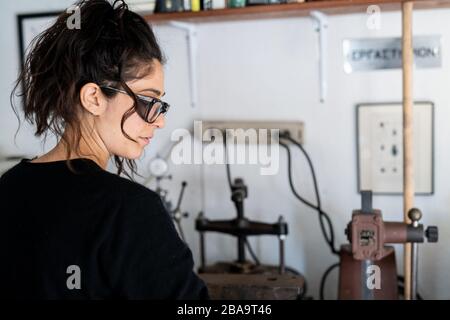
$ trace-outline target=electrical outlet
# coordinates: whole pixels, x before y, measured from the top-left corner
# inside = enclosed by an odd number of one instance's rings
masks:
[[[259,133],[259,129],[267,129],[268,137],[270,138],[271,129],[279,129],[280,134],[285,131],[289,132],[290,136],[298,142],[302,144],[304,143],[304,123],[299,121],[233,121],[203,121],[202,124],[203,132],[209,129],[218,129],[222,131],[228,129],[236,130],[237,129],[242,129],[245,131],[249,129],[254,129]]]
[[[403,149],[402,104],[386,104],[380,105],[370,104],[358,105],[358,134],[359,190],[371,190],[375,193],[391,193],[395,194],[403,192]],[[414,154],[413,161],[416,193],[427,194],[433,193],[433,103],[416,103],[413,107],[413,146]]]

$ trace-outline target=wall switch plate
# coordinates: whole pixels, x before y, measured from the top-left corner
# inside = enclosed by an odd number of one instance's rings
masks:
[[[402,104],[398,103],[389,104],[360,104],[357,108],[357,135],[358,157],[358,184],[359,190],[371,190],[375,193],[382,194],[403,194],[403,149]],[[414,170],[415,190],[416,194],[433,194],[433,160],[434,144],[433,137],[434,119],[433,102],[416,102],[413,107],[413,134]]]
[[[208,121],[204,120],[202,123],[203,132],[209,129],[218,129],[222,131],[228,129],[234,130],[238,129],[249,130],[256,130],[257,134],[262,129],[266,129],[269,136],[272,129],[279,129],[280,134],[284,131],[288,131],[293,139],[302,144],[304,143],[304,123],[300,121],[230,121]],[[288,140],[284,142],[289,143]],[[266,141],[270,141],[269,139]]]

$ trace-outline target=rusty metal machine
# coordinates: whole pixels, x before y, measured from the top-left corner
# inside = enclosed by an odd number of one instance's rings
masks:
[[[235,204],[237,215],[233,220],[208,220],[201,212],[196,220],[196,229],[200,234],[200,243],[201,265],[199,269],[199,275],[204,279],[208,286],[212,299],[296,299],[302,294],[304,287],[304,278],[296,271],[285,266],[284,242],[288,233],[288,226],[282,217],[272,224],[249,220],[244,214],[244,200],[248,194],[248,189],[242,178],[236,178],[231,185],[231,199]],[[237,260],[232,262],[221,262],[210,266],[206,266],[205,249],[205,237],[207,232],[217,232],[234,236],[237,240]],[[246,244],[248,247],[247,236],[272,235],[279,237],[279,266],[273,266],[261,265],[258,260],[255,264],[246,259]]]
[[[362,208],[353,212],[351,221],[348,225],[346,232],[350,245],[341,245],[340,256],[339,290],[338,299],[359,299],[376,300],[385,299],[394,300],[399,298],[397,279],[397,269],[394,248],[386,244],[412,243],[412,250],[413,256],[411,268],[412,272],[411,278],[412,288],[411,297],[417,297],[417,275],[418,243],[422,243],[426,237],[429,242],[438,242],[438,228],[430,225],[425,231],[423,225],[418,223],[422,215],[419,209],[414,208],[409,211],[409,217],[413,223],[409,224],[400,222],[383,222],[381,211],[372,208],[372,193],[368,191],[362,191]]]

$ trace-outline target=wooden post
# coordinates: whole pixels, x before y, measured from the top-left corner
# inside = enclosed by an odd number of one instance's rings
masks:
[[[404,218],[405,222],[410,223],[407,213],[414,205],[414,174],[413,151],[413,65],[412,22],[413,2],[409,1],[402,2],[402,49],[403,71],[403,192],[404,196],[403,200]],[[405,299],[409,300],[416,297],[411,297],[411,244],[404,244],[404,292]]]

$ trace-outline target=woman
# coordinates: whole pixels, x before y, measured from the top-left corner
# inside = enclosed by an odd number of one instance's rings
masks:
[[[136,170],[133,160],[139,158],[157,130],[163,127],[169,105],[161,100],[164,95],[163,56],[151,29],[144,19],[129,10],[123,1],[115,1],[113,5],[103,0],[88,0],[78,2],[80,29],[69,28],[68,20],[73,18],[69,12],[61,14],[54,25],[40,35],[35,41],[13,92],[22,86],[24,102],[23,111],[26,119],[36,125],[36,136],[55,134],[59,142],[50,152],[32,159],[24,159],[1,177],[0,184],[0,255],[1,293],[5,298],[60,299],[94,299],[115,298],[138,299],[196,299],[209,297],[205,285],[193,272],[193,261],[191,251],[180,239],[159,197],[147,188],[120,176],[125,159],[132,172]],[[117,175],[105,171],[107,164],[112,156],[118,169]]]

